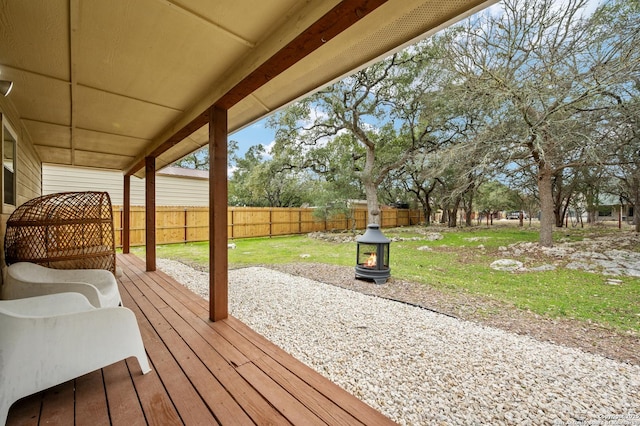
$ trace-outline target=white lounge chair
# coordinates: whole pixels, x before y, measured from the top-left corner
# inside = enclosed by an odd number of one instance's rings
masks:
[[[149,373],[150,368],[134,313],[129,309],[122,307],[94,308],[80,293],[60,293],[14,300],[0,300],[0,425],[5,425],[10,406],[19,399],[75,378],[132,356],[136,357],[143,374]]]
[[[66,270],[48,268],[31,262],[17,262],[6,268],[0,295],[0,299],[15,299],[65,292],[77,292],[83,294],[94,307],[113,307],[122,305],[117,283],[115,276],[109,270],[95,269],[72,269]]]

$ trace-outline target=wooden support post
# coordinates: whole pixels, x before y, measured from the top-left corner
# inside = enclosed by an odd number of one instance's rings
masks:
[[[123,196],[123,205],[122,228],[122,236],[121,240],[122,246],[122,250],[125,254],[130,252],[130,202],[130,193],[131,175],[124,175]]]
[[[213,105],[209,111],[209,151],[210,155],[209,186],[209,264],[210,268],[209,281],[209,316],[212,321],[222,320],[228,317],[228,238],[227,219],[228,200],[227,177],[227,134],[228,130],[227,117],[227,110]]]
[[[155,157],[145,157],[145,226],[146,266],[147,271],[156,271],[156,204],[155,189],[156,185],[155,180],[156,176],[155,171]]]

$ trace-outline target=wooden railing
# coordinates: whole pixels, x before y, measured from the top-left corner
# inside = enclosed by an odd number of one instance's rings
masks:
[[[360,229],[366,228],[368,217],[366,209],[354,209],[349,216],[340,216],[327,220],[320,220],[313,216],[313,208],[270,208],[248,207],[228,207],[228,239],[299,234],[320,231],[332,231],[349,230],[353,228]],[[165,244],[186,242],[207,241],[209,237],[208,220],[208,207],[172,207],[157,207],[156,212],[156,244]],[[424,221],[424,216],[420,210],[383,208],[381,212],[381,228],[415,225]],[[145,231],[145,208],[133,206],[130,212],[130,242],[131,246],[144,245]],[[117,248],[122,246],[122,238],[123,210],[121,206],[114,206],[113,211],[116,242]]]

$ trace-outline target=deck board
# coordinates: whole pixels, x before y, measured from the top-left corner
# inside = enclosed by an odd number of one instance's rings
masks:
[[[183,368],[192,383],[208,405],[213,407],[215,415],[222,424],[239,421],[241,425],[249,423],[249,417],[235,399],[244,399],[247,403],[253,400],[258,401],[263,399],[248,384],[243,382],[234,368],[187,322],[169,305],[160,300],[159,296],[141,280],[135,277],[132,281],[150,302],[141,307],[145,314],[155,325],[164,323],[171,325],[171,329],[164,332],[160,337],[165,341],[169,339],[176,355],[176,348],[179,348],[178,356],[191,362],[183,362]],[[281,420],[281,416],[274,412],[274,420]],[[212,373],[216,380],[210,380],[207,370]],[[268,404],[264,404],[263,410],[267,411],[271,408]],[[154,290],[166,293],[159,288]],[[200,321],[196,319],[195,324],[199,325]],[[188,347],[184,341],[190,342]],[[165,298],[170,298],[165,293]],[[251,408],[256,404],[251,403]]]
[[[102,369],[103,373],[110,418],[113,425],[129,426],[137,426],[146,424],[141,406],[135,390],[134,383],[130,380],[130,376],[127,363],[121,362],[106,367]]]
[[[76,416],[78,419],[77,426],[101,426],[110,424],[108,413],[107,399],[103,386],[102,370],[81,376],[75,380],[76,394]]]
[[[174,348],[175,354],[169,351],[166,344],[171,342],[164,341],[158,333],[164,330],[171,331],[171,325],[157,322],[152,326],[149,317],[145,316],[138,305],[148,303],[135,286],[129,286],[127,292],[123,292],[123,304],[133,310],[137,317],[140,329],[153,371],[146,375],[136,375],[142,380],[149,376],[157,378],[163,386],[161,392],[164,391],[174,407],[177,416],[186,424],[216,424],[214,417],[186,375],[179,362],[176,358],[187,358],[181,353],[182,347]],[[162,424],[162,416],[156,424]],[[137,296],[137,303],[134,302],[133,296]]]
[[[40,410],[42,403],[42,398],[43,392],[34,394],[21,399],[14,404],[8,414],[7,425],[26,426],[37,426],[40,418]]]
[[[40,417],[48,424],[62,425],[67,424],[73,424],[74,420],[74,391],[73,380],[51,388],[46,391],[43,398],[43,402]]]
[[[233,317],[213,323],[208,318],[208,302],[160,271],[145,272],[143,261],[131,254],[118,255],[118,263],[124,271],[119,281],[123,304],[135,313],[152,369],[150,373],[142,375],[137,362],[133,357],[18,401],[9,412],[8,425],[61,424],[94,425],[214,425],[288,424],[301,425],[376,425],[395,424],[384,416],[297,360]]]

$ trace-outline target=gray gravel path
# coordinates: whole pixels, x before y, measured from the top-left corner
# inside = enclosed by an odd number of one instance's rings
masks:
[[[423,309],[259,267],[253,267],[229,271],[230,313],[314,369],[402,425],[539,424],[615,424],[640,425],[640,367],[622,363],[580,351],[437,314]],[[202,296],[207,298],[208,274],[196,271],[178,262],[159,260],[158,267]]]

